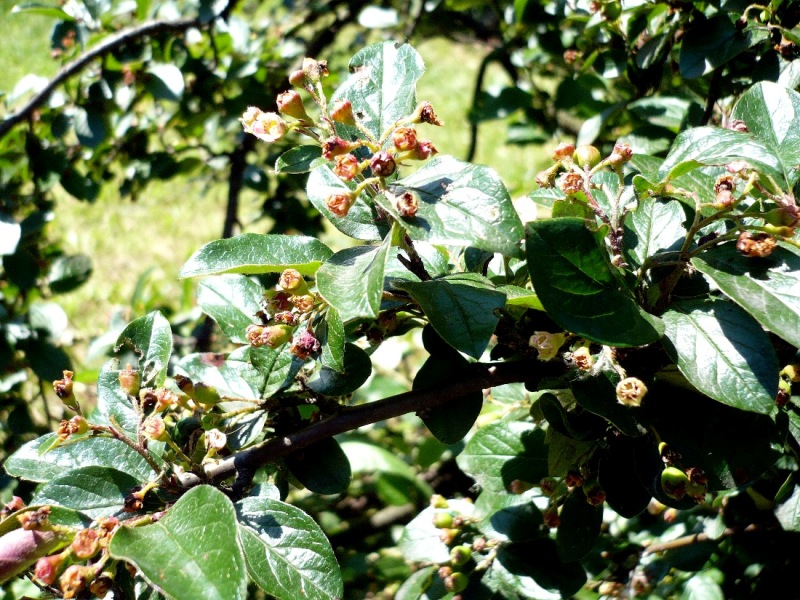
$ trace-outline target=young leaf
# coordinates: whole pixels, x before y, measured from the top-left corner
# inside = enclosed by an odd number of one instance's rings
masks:
[[[664,345],[683,375],[699,390],[715,400],[742,410],[771,415],[776,412],[775,398],[778,390],[778,361],[768,337],[757,322],[746,312],[732,303],[721,300],[709,301],[690,300],[674,303],[663,316],[666,329]]]
[[[289,469],[299,482],[311,491],[318,494],[339,494],[345,492],[350,482],[351,474],[351,468],[347,457],[335,439],[328,438],[307,447],[286,457],[286,463]]]
[[[336,558],[328,540],[314,520],[298,508],[264,496],[246,498],[236,503],[239,534],[250,577],[268,594],[278,600],[294,600],[300,596],[306,600],[337,600],[343,597],[343,584]]]
[[[203,485],[191,489],[175,503],[159,521],[145,526],[119,528],[115,533],[109,546],[111,557],[132,563],[152,586],[171,599],[202,598],[209,600],[245,600],[247,583],[244,557],[237,539],[237,522],[233,505],[223,493],[209,486]]]
[[[126,496],[141,482],[128,474],[109,467],[89,466],[67,471],[39,487],[31,502],[35,504],[52,504],[74,509],[94,519],[102,517],[118,516],[122,514]]]
[[[527,244],[528,266],[535,291],[548,314],[565,330],[599,343],[621,347],[640,346],[655,342],[663,332],[663,326],[658,318],[643,311],[615,274],[605,249],[600,246],[594,234],[587,229],[582,218],[560,218],[530,223]]]
[[[323,261],[327,260],[334,253],[316,238],[300,236],[273,234],[265,235],[248,233],[231,238],[216,240],[208,243],[195,252],[183,266],[179,275],[182,278],[204,275],[229,273],[258,274],[282,271],[291,267],[307,277],[313,275]]]
[[[316,166],[320,161],[324,164],[325,161],[321,159],[321,147],[317,145],[302,145],[293,148],[284,153],[276,160],[275,169],[276,173],[290,173],[295,174],[308,172]]]
[[[166,377],[169,360],[172,352],[172,333],[170,325],[166,318],[159,312],[155,311],[130,323],[123,331],[118,338],[114,350],[118,353],[123,346],[130,347],[139,357],[139,367],[142,386],[150,385],[155,387],[163,385]]]
[[[391,241],[389,235],[380,246],[355,246],[338,252],[321,266],[317,274],[317,284],[320,295],[339,312],[341,319],[344,323],[360,318],[373,319],[377,317],[384,286],[384,274]]]
[[[522,258],[521,242],[524,237],[524,229],[509,195],[498,174],[488,167],[470,164],[449,156],[436,156],[411,175],[396,182],[395,191],[409,190],[419,195],[419,208],[415,217],[403,219],[402,225],[412,239],[426,241],[435,244],[470,246],[511,257]]]
[[[780,246],[768,257],[755,259],[742,256],[732,244],[724,244],[704,252],[692,260],[693,266],[713,280],[724,293],[743,308],[765,327],[794,346],[800,348],[800,257],[796,251]]]
[[[499,319],[494,311],[505,306],[505,295],[497,290],[489,280],[475,273],[460,273],[425,282],[395,281],[396,286],[408,292],[421,307],[435,330],[452,347],[477,359],[481,356],[487,346]]]
[[[234,343],[244,344],[248,343],[245,334],[247,326],[259,322],[255,315],[262,307],[264,292],[262,286],[244,275],[230,274],[206,278],[199,284],[197,292],[197,302],[203,311],[215,320],[224,334]]]

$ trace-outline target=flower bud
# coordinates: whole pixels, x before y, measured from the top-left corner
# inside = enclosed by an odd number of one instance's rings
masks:
[[[768,234],[763,232],[754,233],[747,231],[741,233],[737,241],[736,246],[740,253],[747,257],[752,257],[763,258],[768,256],[773,252],[777,245],[775,238]]]
[[[335,160],[333,170],[338,177],[344,181],[349,181],[356,177],[361,171],[361,165],[359,160],[352,154],[349,153],[335,157]]]
[[[287,124],[277,113],[269,112],[264,112],[256,107],[249,107],[240,119],[245,132],[251,134],[265,142],[275,142],[283,138],[287,131]]]
[[[534,484],[518,479],[513,479],[509,484],[509,492],[512,494],[518,495],[522,494],[532,488]]]
[[[328,161],[332,160],[336,157],[342,155],[347,154],[360,147],[361,143],[359,142],[349,142],[337,136],[331,136],[322,143],[322,156]]]
[[[100,549],[98,541],[99,536],[97,531],[93,529],[81,529],[75,536],[71,544],[71,549],[74,555],[81,560],[88,559],[95,555]]]
[[[446,499],[441,494],[435,494],[431,496],[429,503],[431,507],[443,509],[444,508],[448,508],[448,503]]]
[[[317,300],[315,295],[308,293],[310,294],[296,295],[292,296],[292,303],[294,307],[299,313],[303,314],[311,312],[315,307]]]
[[[166,430],[166,425],[163,419],[160,415],[152,415],[144,420],[141,425],[140,428],[142,435],[148,439],[160,441],[165,441],[168,437]]]
[[[138,370],[132,368],[131,364],[127,364],[126,367],[119,372],[118,378],[121,388],[125,394],[136,397],[139,393],[141,380],[141,376]]]
[[[585,484],[583,491],[589,504],[593,506],[601,506],[605,501],[607,495],[597,481],[592,481]]]
[[[352,193],[334,193],[326,198],[326,208],[337,217],[345,217],[356,200]]]
[[[21,497],[17,496],[13,496],[12,499],[5,504],[0,512],[0,520],[7,518],[10,514],[15,512],[25,507],[25,504]]]
[[[79,407],[73,391],[73,380],[74,372],[67,370],[63,370],[63,379],[54,381],[53,383],[53,387],[56,394],[66,407],[79,413]]]
[[[35,564],[33,576],[36,580],[45,585],[52,585],[58,577],[58,573],[65,558],[63,554],[56,554],[49,556],[39,558]]]
[[[303,294],[308,290],[307,285],[301,273],[295,269],[286,269],[281,273],[278,284],[282,289],[293,294]]]
[[[565,483],[568,488],[574,488],[583,486],[585,481],[583,476],[577,471],[572,470],[567,473],[565,479]]]
[[[749,130],[746,124],[743,120],[736,119],[732,119],[728,121],[726,128],[734,131],[743,132],[748,132]]]
[[[612,153],[603,161],[608,165],[614,168],[617,168],[630,161],[633,155],[633,152],[631,148],[627,143],[621,142],[617,142],[614,146]]]
[[[413,149],[408,152],[407,158],[415,160],[425,160],[438,153],[438,151],[433,144],[433,143],[427,140],[420,140]]]
[[[417,213],[419,206],[419,196],[414,192],[410,191],[406,191],[395,197],[395,207],[400,215],[407,218],[414,217]]]
[[[392,136],[393,146],[400,151],[406,151],[414,149],[418,143],[416,132],[414,128],[410,127],[399,127],[393,131]]]
[[[575,150],[574,144],[567,142],[563,142],[558,145],[553,152],[552,157],[553,161],[559,162],[572,157]]]
[[[442,529],[448,529],[452,527],[453,523],[453,516],[451,513],[444,511],[437,511],[434,515],[433,520],[433,524],[435,528]]]
[[[556,357],[560,348],[566,342],[566,336],[562,333],[550,333],[541,331],[537,331],[529,338],[529,345],[537,350],[539,359],[543,361],[549,361]]]
[[[27,531],[37,531],[49,528],[50,506],[43,506],[36,509],[18,515],[17,518],[22,528]]]
[[[331,119],[336,122],[344,124],[353,127],[357,125],[353,111],[351,101],[344,99],[342,99],[335,102],[332,107],[330,113]]]
[[[318,61],[309,57],[303,59],[302,70],[305,73],[307,80],[315,83],[320,81],[321,78],[328,76],[329,72],[328,70],[327,61]]]
[[[647,388],[643,382],[639,379],[634,377],[628,377],[620,381],[616,387],[616,394],[618,402],[624,405],[636,407],[640,406],[643,399],[647,392]]]
[[[444,124],[440,119],[438,119],[430,102],[426,101],[423,101],[419,103],[410,119],[411,123],[425,123],[440,126]]]
[[[573,157],[574,162],[580,167],[585,169],[594,167],[600,162],[601,158],[600,152],[596,147],[586,144],[588,145],[582,145],[576,148]]]
[[[290,349],[290,352],[302,360],[305,360],[320,350],[320,343],[312,333],[307,330],[303,330],[295,339]]]
[[[723,189],[717,192],[715,199],[712,205],[715,209],[719,210],[723,210],[732,206],[735,204],[735,199],[733,194],[731,190]]]
[[[307,78],[305,72],[302,70],[296,70],[291,72],[288,78],[289,83],[294,86],[302,88],[306,86],[307,82]]]
[[[89,590],[96,598],[104,598],[110,590],[113,585],[113,571],[106,571],[95,577],[95,579],[90,583]]]
[[[440,541],[447,545],[453,544],[452,543],[460,533],[460,529],[454,528],[444,528],[440,529],[439,536]]]
[[[277,107],[279,112],[293,118],[303,121],[310,121],[302,100],[299,93],[293,90],[288,90],[278,95],[276,101]]]
[[[374,154],[370,161],[370,169],[372,170],[373,174],[379,177],[389,177],[396,171],[396,164],[392,155],[385,151],[381,151]]]

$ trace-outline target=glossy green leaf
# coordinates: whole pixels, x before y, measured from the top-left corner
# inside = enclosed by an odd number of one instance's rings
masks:
[[[104,364],[98,377],[97,388],[97,410],[91,421],[109,425],[115,422],[131,439],[135,439],[139,423],[139,419],[128,396],[122,389],[119,382],[120,365],[118,359],[111,359]]]
[[[510,544],[499,549],[492,570],[505,571],[503,577],[506,581],[501,589],[521,594],[525,597],[544,599],[570,597],[579,591],[586,581],[586,575],[579,562],[563,562],[559,559],[555,542],[547,537],[541,537],[534,540]],[[533,555],[538,560],[530,560]]]
[[[89,279],[93,270],[92,258],[84,254],[78,254],[70,256],[65,256],[58,259],[52,265],[48,274],[48,285],[51,291],[55,293],[65,293],[73,290],[79,287]],[[2,230],[2,223],[0,223],[0,230]],[[0,247],[0,255],[3,251]]]
[[[470,516],[475,506],[471,503],[460,499],[450,499],[447,508],[436,508],[429,506],[424,509],[406,525],[398,544],[406,560],[416,562],[447,563],[450,559],[449,548],[440,538],[441,529],[434,526],[434,519],[438,513],[447,513],[454,515],[460,514]]]
[[[800,263],[800,254],[786,247],[779,247],[767,258],[750,258],[742,256],[736,249],[734,244],[724,244],[704,252],[692,260],[692,265],[715,282],[721,290],[765,327],[794,346],[800,348]]]
[[[397,591],[394,597],[395,600],[432,600],[430,596],[425,592],[438,581],[441,582],[441,578],[436,575],[437,568],[434,564],[423,568],[416,571],[407,579],[403,583]]]
[[[199,284],[197,292],[197,303],[204,312],[215,320],[222,331],[232,342],[242,344],[248,343],[245,333],[248,326],[260,322],[256,315],[263,307],[264,291],[261,285],[244,275],[232,274],[226,274],[205,279]]]
[[[105,117],[102,111],[94,107],[87,109],[78,107],[74,109],[73,124],[76,136],[79,140],[80,144],[88,148],[95,149],[101,145],[109,135],[109,131],[107,126]]]
[[[264,235],[247,232],[236,237],[212,241],[202,247],[191,256],[181,269],[179,276],[184,278],[203,275],[229,273],[258,274],[282,271],[289,268],[297,269],[303,275],[312,276],[323,262],[334,253],[317,239],[310,237],[274,234]]]
[[[383,133],[400,119],[413,113],[416,106],[415,85],[424,72],[425,67],[421,57],[410,45],[388,41],[371,45],[363,49],[353,56],[349,63],[350,75],[332,97],[332,103],[340,99],[351,100],[354,114],[358,115],[359,120],[373,135],[375,139],[380,139]]]
[[[778,382],[778,362],[768,337],[757,322],[746,312],[734,304],[721,300],[710,301],[692,300],[674,303],[663,316],[666,328],[664,345],[683,375],[700,391],[718,401],[740,409],[770,415],[776,412],[775,400]]]
[[[85,528],[91,525],[92,519],[72,509],[56,505],[51,505],[48,520],[51,524],[78,529],[79,528]],[[8,515],[13,518],[4,518],[0,523],[0,537],[11,531],[22,528],[22,524],[15,516],[38,509],[38,505],[34,504],[30,504],[21,509]]]
[[[624,244],[628,258],[637,266],[641,266],[647,258],[663,252],[679,251],[686,234],[683,224],[685,215],[678,201],[672,200],[664,202],[653,198],[643,198],[636,209],[631,212],[625,222],[625,231]]]
[[[750,26],[740,29],[736,23],[733,13],[720,12],[709,19],[694,19],[693,26],[688,28],[682,40],[679,61],[681,75],[687,79],[693,79],[706,74],[723,65],[743,52],[768,38],[768,33],[765,27]]]
[[[147,88],[156,100],[179,101],[183,95],[185,86],[183,75],[178,67],[172,64],[162,63],[164,64],[152,64],[146,69],[149,77],[145,82]]]
[[[167,597],[177,600],[188,598],[201,598],[209,600],[237,600],[246,598],[247,581],[244,556],[237,539],[238,528],[234,508],[229,499],[221,492],[209,486],[203,485],[191,489],[178,500],[158,522],[143,526],[118,528],[108,548],[112,557],[129,562],[136,566],[147,581]]]
[[[321,362],[323,366],[338,372],[344,372],[345,331],[343,322],[337,310],[331,307],[325,314],[325,318],[322,325],[318,328],[316,333],[322,347]]]
[[[491,502],[492,511],[479,524],[480,529],[488,538],[502,542],[517,542],[533,540],[544,535],[543,528],[544,521],[541,512],[530,498],[513,495],[494,495],[482,494],[476,506],[476,511],[480,509],[486,509]],[[486,502],[486,497],[491,498],[490,502]]]
[[[320,494],[339,494],[345,492],[350,482],[351,474],[351,468],[347,457],[337,441],[332,437],[313,444],[286,457],[286,463],[292,474],[302,484],[312,492]]]
[[[582,464],[591,457],[597,445],[597,440],[577,440],[564,434],[553,428],[548,430],[548,470],[551,476],[565,476],[578,464]],[[593,418],[597,419],[605,425],[603,420],[592,414]]]
[[[556,548],[560,559],[565,562],[575,561],[584,558],[593,548],[599,537],[603,519],[603,507],[590,505],[582,489],[576,489],[569,494],[563,504],[559,515],[561,522],[556,533]]]
[[[252,355],[257,354],[279,355],[280,351],[267,348],[256,349],[248,347],[238,349],[226,356],[214,353],[198,353],[185,356],[177,364],[176,371],[196,382],[201,382],[214,387],[224,397],[254,399],[259,397],[270,369],[261,370],[262,362],[258,365],[251,364]]]
[[[745,121],[750,133],[767,146],[778,158],[783,178],[790,190],[800,178],[800,171],[796,168],[800,161],[800,94],[792,90],[768,81],[761,81],[749,88],[738,100],[731,117]]]
[[[347,248],[338,252],[321,266],[317,274],[317,284],[320,295],[339,312],[341,319],[344,323],[357,319],[373,319],[377,317],[383,292],[385,267],[391,243],[389,237],[379,246],[358,246]]]
[[[547,450],[545,442],[545,431],[530,423],[518,421],[499,421],[479,429],[470,439],[463,451],[456,459],[460,468],[475,479],[485,492],[496,494],[506,493],[512,481],[517,480],[537,482],[547,475]]]
[[[171,327],[168,321],[161,313],[155,311],[128,324],[119,336],[114,349],[118,353],[123,346],[129,348],[139,356],[139,367],[143,387],[149,385],[155,387],[162,386],[165,380],[173,342]]]
[[[784,530],[797,532],[800,531],[800,486],[795,484],[794,490],[790,496],[775,508],[775,515]]]
[[[647,436],[634,438],[627,436],[618,436],[611,439],[608,447],[601,451],[598,466],[598,480],[606,496],[606,504],[623,518],[633,518],[646,510],[652,498],[656,480],[663,468],[663,463],[657,449]]]
[[[285,152],[276,160],[275,169],[276,173],[288,173],[295,174],[308,172],[319,164],[324,164],[325,162],[321,157],[321,147],[317,145],[302,145],[293,148]]]
[[[639,422],[637,413],[622,405],[617,401],[615,388],[619,377],[615,375],[611,376],[602,372],[598,376],[577,379],[569,383],[578,404],[587,410],[606,419],[626,435],[632,437],[643,435],[646,431]]]
[[[408,190],[419,194],[419,208],[415,217],[403,219],[402,225],[412,239],[438,244],[469,246],[513,257],[522,258],[521,241],[524,236],[524,229],[509,195],[498,174],[488,167],[470,164],[449,156],[436,156],[411,175],[396,182],[395,189],[397,193]]]
[[[680,600],[725,600],[726,594],[714,577],[712,573],[706,572],[700,572],[691,577],[685,584]]]
[[[527,241],[528,266],[536,293],[547,312],[561,327],[572,333],[602,344],[624,347],[639,346],[655,342],[663,334],[663,326],[658,318],[642,310],[616,274],[605,249],[600,246],[594,234],[587,229],[583,220],[578,218],[561,218],[530,223]]]
[[[113,438],[104,437],[86,438],[76,442],[63,444],[44,453],[52,444],[57,434],[52,433],[26,443],[6,460],[3,466],[7,473],[15,477],[41,482],[56,478],[66,470],[92,466],[113,468],[128,474],[142,482],[154,478],[157,474],[139,454],[122,442]]]
[[[36,504],[53,504],[77,510],[94,519],[102,517],[119,516],[123,513],[125,497],[131,493],[140,481],[128,474],[109,467],[89,466],[67,471],[40,486],[31,501]]]
[[[533,309],[543,311],[544,309],[535,292],[532,290],[513,285],[499,285],[496,289],[506,295],[506,305]]]
[[[353,344],[347,343],[344,348],[343,367],[340,372],[322,365],[318,371],[317,375],[308,382],[308,387],[318,393],[327,396],[342,396],[352,393],[366,381],[372,372],[372,364],[368,354],[361,348]]]
[[[298,359],[292,355],[287,344],[280,348],[272,349],[264,347],[248,349],[248,354],[253,365],[266,379],[262,395],[266,398],[291,385],[296,374],[301,369],[304,362]]]
[[[279,501],[262,496],[245,498],[235,504],[239,523],[239,533],[249,575],[266,593],[278,600],[295,600],[300,597],[306,600],[337,600],[343,597],[343,584],[336,558],[329,542],[315,521],[300,509]]]
[[[13,6],[11,10],[11,14],[23,13],[32,14],[36,14],[66,21],[74,21],[75,18],[56,5],[37,2],[24,2]]]
[[[678,135],[666,158],[659,168],[660,178],[672,180],[703,166],[714,165],[724,165],[737,160],[742,160],[769,175],[781,179],[783,174],[783,170],[780,160],[766,144],[747,133],[707,126],[689,129]]]
[[[691,103],[685,99],[677,97],[668,97],[660,96],[642,98],[628,104],[627,110],[648,123],[662,127],[668,128],[677,134],[687,116]]]
[[[477,359],[481,356],[487,346],[499,319],[494,311],[505,306],[505,295],[496,289],[490,281],[480,275],[472,273],[460,273],[433,280],[422,282],[403,281],[394,283],[397,287],[408,292],[420,306],[436,332],[452,347]]]

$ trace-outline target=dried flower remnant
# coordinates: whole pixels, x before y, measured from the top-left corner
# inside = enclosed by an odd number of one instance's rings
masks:
[[[616,387],[616,394],[618,402],[624,405],[629,406],[636,407],[640,406],[642,401],[648,390],[644,383],[639,379],[635,377],[627,377],[619,382]]]

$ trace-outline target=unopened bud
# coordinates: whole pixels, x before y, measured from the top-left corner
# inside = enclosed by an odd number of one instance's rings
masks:
[[[63,379],[54,381],[53,383],[53,387],[56,394],[66,407],[79,413],[79,407],[73,391],[73,380],[74,372],[67,370],[63,370]]]
[[[349,181],[356,177],[361,171],[361,162],[352,154],[349,153],[335,157],[333,171],[338,177],[344,181]]]
[[[322,77],[326,77],[329,73],[327,63],[327,61],[320,61],[310,58],[304,58],[302,65],[302,70],[305,74],[308,80],[312,82],[318,82]]]
[[[614,168],[617,168],[630,161],[633,155],[633,152],[631,148],[627,143],[621,142],[617,142],[614,146],[612,153],[603,161],[608,165]]]
[[[331,119],[336,122],[344,124],[353,127],[357,125],[353,111],[351,101],[344,99],[342,99],[335,102],[332,107],[330,113]]]
[[[392,155],[385,151],[381,151],[374,154],[370,161],[370,169],[372,170],[373,174],[379,177],[388,177],[395,173],[396,167],[396,163]]]
[[[410,191],[406,191],[395,197],[395,205],[398,212],[402,217],[410,218],[416,216],[419,206],[419,196],[414,192]]]
[[[309,330],[303,330],[295,339],[290,349],[290,352],[302,360],[305,360],[320,350],[320,343],[314,335]]]
[[[299,93],[293,90],[288,90],[278,95],[276,100],[277,106],[279,112],[293,118],[303,121],[308,121],[310,120],[305,108],[301,97]]]
[[[326,198],[326,208],[337,217],[345,217],[356,200],[352,193],[333,193]]]
[[[139,393],[141,381],[141,376],[138,370],[132,368],[131,364],[127,364],[126,367],[119,372],[118,378],[122,391],[128,395],[136,397]]]
[[[616,394],[618,402],[624,405],[636,407],[640,406],[643,399],[647,392],[647,388],[643,382],[639,379],[634,377],[628,377],[620,381],[616,387]]]
[[[748,132],[749,130],[746,124],[743,120],[735,119],[730,119],[727,124],[727,129],[740,132]]]
[[[414,149],[417,145],[418,141],[415,129],[411,127],[399,127],[392,132],[392,139],[394,147],[401,151],[406,151]]]
[[[71,548],[74,555],[81,560],[88,559],[95,555],[100,549],[98,541],[98,532],[93,529],[81,529],[75,536],[71,544]]]
[[[302,70],[296,70],[291,72],[288,78],[290,84],[297,87],[305,87],[307,83],[307,78],[305,72]]]
[[[595,167],[601,160],[601,156],[599,150],[594,146],[586,144],[587,145],[582,145],[576,148],[573,157],[574,162],[580,167],[585,169]]]
[[[331,136],[322,143],[322,155],[327,161],[334,160],[335,157],[347,154],[360,147],[361,143],[359,142],[349,142],[338,136]]]
[[[575,147],[573,143],[565,142],[558,145],[553,152],[552,157],[553,161],[559,162],[572,157],[572,156],[575,151]]]
[[[436,115],[432,106],[429,101],[422,101],[417,106],[414,113],[411,118],[410,121],[414,123],[425,123],[440,126],[444,124]]]
[[[160,415],[152,415],[143,421],[140,427],[141,432],[143,436],[151,440],[164,441],[167,439],[166,425],[163,419]]]
[[[45,585],[52,585],[58,577],[58,573],[64,561],[64,557],[61,553],[49,556],[39,558],[35,564],[33,575],[35,579]]]

